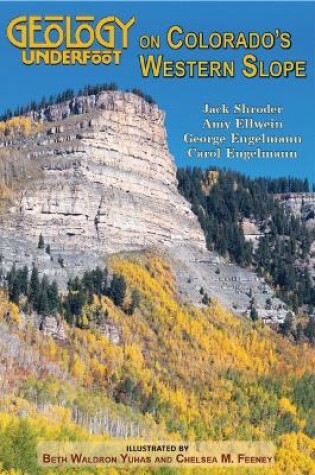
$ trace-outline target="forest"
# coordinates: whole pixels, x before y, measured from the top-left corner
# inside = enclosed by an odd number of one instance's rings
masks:
[[[60,473],[60,469],[42,470],[36,463],[36,444],[39,439],[104,441],[119,435],[162,438],[168,440],[273,440],[277,446],[276,463],[272,468],[211,468],[211,474],[312,475],[314,471],[315,401],[315,349],[305,342],[298,345],[278,335],[259,321],[237,318],[214,301],[200,309],[177,301],[175,279],[167,262],[153,253],[113,258],[107,267],[107,289],[115,275],[123,277],[125,292],[123,302],[103,293],[102,287],[106,273],[92,272],[83,281],[96,279],[95,293],[91,293],[82,309],[82,314],[91,324],[79,326],[58,311],[55,316],[63,322],[67,339],[61,341],[48,335],[32,322],[33,310],[25,308],[25,295],[20,295],[18,304],[8,301],[5,297],[0,299],[0,325],[1,375],[5,384],[0,386],[0,438],[0,464],[4,475]],[[76,473],[137,473],[177,474],[172,468],[156,469],[135,467],[134,471],[110,469],[80,470]],[[120,335],[116,342],[103,334],[97,320],[90,320],[90,315],[101,315]],[[131,315],[129,311],[132,294],[136,290],[139,302]],[[81,280],[68,286],[71,292],[77,292],[78,284],[84,285]]]
[[[115,305],[124,309],[127,315],[132,315],[139,304],[140,298],[139,294],[135,289],[131,294],[128,304],[126,304],[126,283],[123,276],[115,273],[109,278],[107,268],[102,269],[98,267],[94,270],[85,272],[81,278],[77,277],[69,280],[66,295],[59,290],[56,281],[50,282],[45,274],[40,279],[38,270],[34,265],[30,271],[26,266],[20,269],[16,269],[14,264],[10,271],[3,275],[0,267],[0,283],[5,294],[9,301],[21,307],[22,310],[27,313],[34,312],[43,317],[50,315],[58,315],[65,319],[69,324],[74,325],[79,328],[89,328],[89,322],[84,316],[84,308],[88,305],[93,303],[95,296],[99,298],[103,296],[110,298]],[[97,312],[90,317],[97,320]],[[42,235],[39,240],[39,246],[42,241]]]
[[[203,170],[199,168],[178,169],[177,175],[179,192],[191,203],[193,211],[198,217],[205,234],[208,248],[218,252],[226,258],[244,267],[251,268],[266,279],[277,291],[278,296],[290,305],[296,313],[301,308],[312,316],[315,303],[315,288],[307,264],[310,254],[310,246],[315,237],[314,230],[308,229],[304,221],[288,213],[275,198],[276,194],[309,192],[309,181],[290,178],[269,179],[265,178],[250,178],[236,172],[225,170],[219,171],[215,169]],[[251,242],[245,240],[242,223],[245,218],[257,222],[261,235],[258,246],[255,250]],[[311,317],[310,327],[314,323]]]

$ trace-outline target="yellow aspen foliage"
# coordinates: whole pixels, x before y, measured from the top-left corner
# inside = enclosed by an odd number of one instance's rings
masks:
[[[66,369],[68,369],[69,359],[69,355],[67,350],[63,348],[60,353],[61,358],[60,360],[62,364],[62,366]]]
[[[83,378],[85,371],[85,365],[77,355],[74,355],[71,363],[70,370],[71,375],[79,380],[83,380]]]
[[[315,471],[315,461],[314,457],[315,447],[315,440],[311,439],[301,432],[297,433],[284,434],[280,439],[279,443],[279,447],[277,451],[277,465],[283,474],[306,475],[314,475]]]
[[[94,358],[91,359],[90,364],[90,370],[95,380],[98,380],[100,383],[101,384],[105,379],[107,375],[107,370],[106,366],[100,363],[98,359],[94,357]]]
[[[144,362],[143,356],[141,350],[139,346],[135,344],[130,344],[132,345],[126,345],[125,350],[125,355],[127,364],[130,365],[131,370],[136,372],[140,371],[143,366]]]
[[[279,409],[281,413],[288,413],[296,417],[297,411],[296,407],[286,398],[284,397],[279,400]]]
[[[49,360],[55,361],[58,351],[58,348],[56,343],[51,336],[46,340],[45,349],[45,354]]]
[[[15,419],[13,415],[7,412],[0,412],[0,430],[3,431],[8,427],[10,427]]]
[[[106,398],[106,417],[112,417],[119,406],[128,420],[127,429],[131,427],[149,440],[148,433],[177,440],[196,439],[274,440],[277,445],[277,460],[275,465],[267,469],[218,467],[182,471],[187,474],[238,475],[314,475],[312,440],[302,432],[312,426],[312,410],[305,409],[311,404],[315,362],[315,351],[311,346],[293,344],[269,328],[235,316],[216,302],[202,308],[181,304],[176,297],[174,277],[167,262],[150,252],[143,257],[111,257],[112,270],[122,275],[126,281],[128,296],[135,289],[139,294],[139,304],[134,315],[127,314],[107,297],[94,298],[93,302],[83,307],[89,328],[83,329],[67,327],[67,341],[62,342],[45,337],[42,332],[26,331],[16,328],[16,335],[39,355],[41,363],[53,361],[47,368],[60,368],[64,379],[36,381],[36,371],[30,385],[45,401],[47,414],[39,414],[35,405],[25,400],[6,400],[0,397],[0,407],[4,407],[11,413],[0,417],[0,428],[16,422],[12,417],[23,411],[30,415],[31,423],[39,437],[55,439],[63,436],[62,425],[78,440],[96,440],[107,435],[93,435],[72,422],[70,411],[58,406],[60,400],[69,407],[79,400],[85,411],[76,420],[86,420],[86,413],[102,417],[102,398]],[[25,368],[18,368],[18,377],[22,376],[19,388],[23,395]],[[95,315],[103,317],[104,327],[98,326]],[[72,390],[67,394],[65,381],[69,382]],[[143,468],[143,473],[152,473],[152,470]],[[25,370],[32,374],[33,367]],[[300,431],[286,434],[290,430]]]
[[[11,302],[8,302],[5,298],[3,293],[3,291],[1,296],[0,294],[0,320],[4,320],[4,319],[9,323],[13,323],[17,325],[20,325],[22,320],[20,314],[19,309],[17,305]]]
[[[34,121],[30,117],[20,116],[16,116],[18,117],[13,117],[5,121],[0,121],[0,135],[13,135],[20,134],[23,136],[27,136],[40,130],[41,129],[41,125]]]
[[[22,475],[22,472],[19,470],[9,469],[11,470],[4,470],[2,466],[2,464],[0,464],[0,475]]]

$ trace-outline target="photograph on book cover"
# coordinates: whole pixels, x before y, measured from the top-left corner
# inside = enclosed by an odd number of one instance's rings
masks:
[[[67,2],[24,1],[0,3],[0,458],[0,475],[115,474],[315,475],[315,255],[315,2],[234,2],[186,1],[119,2],[91,1]]]

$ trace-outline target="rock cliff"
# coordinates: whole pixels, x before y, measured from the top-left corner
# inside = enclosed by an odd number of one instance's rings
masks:
[[[5,146],[36,161],[44,171],[44,175],[21,193],[18,202],[4,218],[3,236],[0,252],[10,260],[32,261],[40,233],[51,250],[51,256],[36,256],[37,260],[59,259],[63,266],[80,269],[90,261],[90,265],[98,263],[100,255],[125,250],[135,250],[154,245],[168,246],[177,242],[187,242],[205,249],[204,238],[196,218],[183,198],[177,193],[175,164],[168,150],[164,125],[164,114],[157,106],[149,104],[136,95],[120,92],[105,92],[95,96],[81,97],[32,113],[33,118],[42,124],[41,131],[34,136],[26,138],[18,137],[6,141]]]
[[[309,230],[315,230],[315,192],[312,193],[293,193],[281,194],[277,195],[277,198],[282,205],[286,209],[297,218],[298,218],[305,222],[306,225]],[[307,263],[310,274],[315,281],[315,240],[311,243],[310,256]]]
[[[282,194],[276,195],[277,200],[292,214],[296,217],[300,218],[305,221],[309,228],[315,228],[315,193],[288,193],[286,194]]]
[[[197,219],[186,200],[177,192],[176,167],[168,149],[163,113],[157,106],[132,93],[113,91],[104,91],[97,95],[76,98],[29,114],[40,125],[36,133],[30,136],[13,135],[5,138],[0,145],[9,152],[32,161],[42,171],[20,193],[13,207],[1,218],[0,247],[1,267],[8,268],[15,262],[17,267],[35,264],[41,271],[65,285],[69,277],[81,273],[85,269],[102,265],[106,255],[123,251],[134,251],[152,247],[166,249],[172,257],[178,273],[179,289],[182,295],[195,302],[200,300],[200,287],[236,311],[247,311],[251,297],[255,296],[259,307],[263,309],[266,298],[271,292],[255,275],[228,264],[222,259],[207,251],[204,236]],[[50,250],[38,249],[38,241],[41,233]],[[274,314],[278,315],[279,302],[275,298]]]

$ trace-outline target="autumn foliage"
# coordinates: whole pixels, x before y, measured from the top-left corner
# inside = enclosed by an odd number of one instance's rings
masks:
[[[27,346],[37,363],[24,368],[16,354],[13,360],[12,375],[21,366],[18,380],[11,379],[10,391],[0,393],[0,435],[5,435],[8,424],[18,428],[21,411],[26,413],[30,431],[36,441],[40,437],[61,440],[65,437],[94,440],[105,440],[118,434],[164,437],[172,439],[229,440],[273,440],[277,446],[277,462],[271,469],[211,468],[209,474],[236,474],[311,475],[315,473],[314,449],[315,421],[314,389],[315,383],[315,350],[306,344],[295,345],[261,324],[235,316],[215,302],[201,308],[183,304],[177,298],[175,280],[169,264],[156,255],[150,253],[112,259],[110,266],[112,272],[123,276],[127,285],[125,299],[118,307],[108,296],[97,296],[83,308],[81,328],[66,326],[68,340],[64,343],[46,336],[32,325],[25,326],[16,306],[11,306],[13,315],[10,330],[20,342],[21,350]],[[100,329],[96,316],[101,319],[106,328],[114,328],[119,336],[117,341]],[[128,311],[134,290],[138,292],[138,304],[132,316]],[[3,302],[0,312],[3,327],[8,311],[8,302]],[[98,424],[99,415],[107,413],[109,422],[102,429]],[[153,473],[150,469],[137,469],[135,473]],[[202,473],[186,469],[180,473]],[[0,354],[5,361],[3,343]],[[0,462],[5,459],[0,447]],[[113,469],[111,473],[124,473]]]

